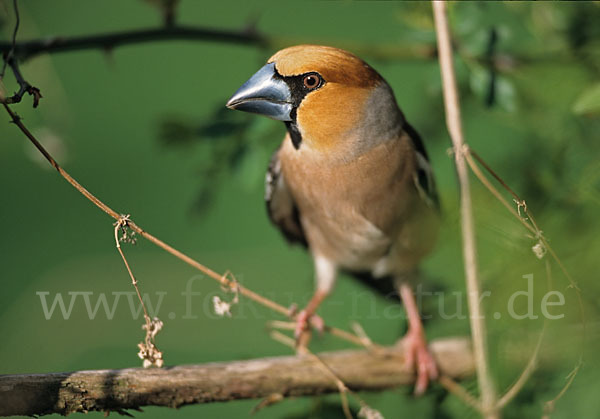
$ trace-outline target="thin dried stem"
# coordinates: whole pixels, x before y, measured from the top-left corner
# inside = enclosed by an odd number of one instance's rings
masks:
[[[39,142],[22,122],[20,117],[12,111],[12,110],[7,104],[3,103],[3,106],[11,117],[13,122],[27,137],[40,152],[60,174],[68,182],[83,195],[95,205],[113,218],[118,221],[120,219],[120,215],[98,199],[74,179],[65,171],[58,164],[54,159]]]
[[[117,249],[125,265],[141,305],[144,313],[145,325],[142,327],[145,331],[145,335],[144,342],[137,344],[140,350],[138,355],[143,361],[144,368],[154,365],[160,367],[163,365],[163,353],[156,347],[155,340],[155,335],[162,329],[163,323],[156,317],[152,320],[149,315],[138,286],[138,283],[126,258],[120,244],[121,240],[135,240],[128,235],[128,229],[129,215],[121,217],[115,224],[114,235]],[[119,237],[119,231],[123,232],[122,237]]]
[[[575,290],[582,323],[582,348],[584,347],[586,338],[586,320],[581,291],[552,247],[544,236],[527,204],[508,185],[475,151],[469,148],[465,154],[468,164],[475,175],[490,192],[524,225],[545,248],[559,267],[569,282],[569,286]],[[507,391],[498,402],[498,408],[501,409],[515,397],[533,372],[539,353],[546,328],[545,321],[535,349],[525,369],[517,381]],[[492,185],[476,164],[472,157],[482,166],[513,196],[513,200],[518,206],[517,210],[507,202],[500,192]],[[550,262],[546,257],[545,262],[549,290],[553,288]],[[573,375],[563,389],[563,393],[567,389],[579,370],[579,365],[572,371]],[[561,395],[546,404],[546,408],[553,408],[555,402]],[[519,213],[522,206],[524,217]]]
[[[472,407],[476,410],[481,413],[483,412],[483,408],[480,401],[466,390],[466,389],[450,377],[446,375],[439,375],[438,382],[449,392],[453,394],[462,400],[468,405]]]
[[[377,412],[368,406],[358,395],[351,391],[338,375],[323,359],[306,348],[303,348],[303,355],[310,357],[317,362],[320,366],[332,379],[335,383],[339,391],[343,411],[346,419],[352,419],[353,417],[349,407],[348,399],[348,395],[350,395],[360,404],[362,409],[369,410],[373,412]],[[272,331],[271,336],[273,339],[293,349],[296,349],[296,341],[290,337],[278,331]]]
[[[547,401],[544,405],[544,413],[541,419],[549,419],[552,412],[554,412],[555,406],[558,400],[561,399],[572,384],[576,376],[583,364],[583,361],[580,357],[579,361],[575,367],[567,376],[567,382],[556,396],[551,400]]]
[[[474,220],[467,166],[465,162],[464,141],[460,113],[458,93],[454,71],[452,49],[447,14],[447,5],[445,1],[432,1],[439,54],[440,69],[443,87],[446,116],[446,121],[452,141],[460,189],[460,197],[461,223],[463,243],[463,252],[471,329],[479,388],[482,396],[482,405],[485,417],[490,419],[499,417],[499,413],[496,409],[496,390],[489,366],[487,352],[487,332],[480,305],[480,285],[478,277]]]
[[[130,229],[159,247],[191,266],[197,269],[216,280],[224,286],[232,290],[237,287],[240,293],[260,304],[282,314],[287,315],[289,310],[285,307],[255,293],[222,275],[217,273],[188,256],[177,250],[145,231],[131,220],[127,219],[127,224]],[[66,180],[76,189],[91,202],[118,222],[122,219],[121,215],[105,204],[80,184],[63,169],[46,150],[22,122],[20,117],[13,112],[8,105],[4,104],[3,105],[11,117],[13,122],[27,137],[42,154],[59,173]]]
[[[240,294],[274,311],[287,316],[289,313],[289,309],[273,301],[254,292],[243,286],[235,281],[231,280],[225,276],[221,275],[174,248],[144,230],[132,221],[130,221],[129,226],[132,230],[151,242],[189,265],[193,267],[217,281],[223,286],[232,290],[237,289]]]
[[[361,339],[363,346],[368,349],[372,350],[376,350],[377,349],[373,342],[367,334],[361,324],[357,322],[353,322],[351,326],[352,326],[352,329],[356,335],[357,336]]]
[[[472,171],[482,184],[505,206],[509,212],[515,216],[521,223],[525,227],[532,233],[537,235],[536,229],[522,217],[519,213],[502,195],[490,182],[481,171],[470,156],[475,154],[470,148],[465,151],[465,158]],[[519,198],[517,197],[521,203]]]
[[[469,155],[473,157],[501,184],[513,197],[516,201],[521,202],[522,200],[496,172],[476,153],[473,149],[469,148]]]
[[[290,316],[290,309],[255,292],[243,286],[236,281],[228,278],[227,275],[221,275],[176,249],[144,230],[128,217],[127,225],[132,231],[189,265],[217,281],[225,288],[235,291],[259,304],[285,316]],[[85,188],[65,171],[55,160],[41,144],[23,123],[21,119],[5,102],[3,106],[11,117],[13,123],[17,126],[67,182],[95,205],[118,222],[122,219],[122,215],[112,209]],[[362,346],[362,340],[351,333],[326,325],[323,330],[333,335]]]
[[[308,352],[308,355],[316,361],[322,366],[323,370],[327,372],[331,377],[334,381],[339,390],[342,405],[342,409],[346,418],[347,419],[352,419],[353,417],[350,410],[348,400],[347,394],[349,393],[356,397],[353,392],[351,392],[341,379],[338,376],[319,356],[311,352]]]
[[[270,337],[274,340],[284,345],[289,347],[294,350],[296,349],[296,341],[292,338],[276,330],[274,330],[270,332]]]
[[[325,326],[323,331],[328,333],[341,339],[356,345],[368,348],[376,349],[380,346],[373,343],[367,344],[363,337],[351,333],[338,328],[333,327],[329,326]],[[275,320],[267,323],[267,326],[271,328],[283,330],[293,330],[297,327],[295,322]]]
[[[115,223],[114,234],[117,249],[125,265],[129,275],[131,279],[139,300],[141,304],[147,324],[149,324],[150,320],[147,309],[143,300],[138,286],[137,281],[123,252],[121,248],[119,234],[119,230],[126,227],[129,220],[129,216],[123,216]]]
[[[296,323],[294,322],[288,321],[275,320],[267,322],[267,327],[274,329],[287,330],[295,330],[296,328]]]
[[[519,377],[515,382],[498,401],[497,406],[498,410],[503,409],[508,403],[514,399],[521,390],[536,368],[539,354],[548,323],[545,321],[533,353],[531,356],[527,365]]]
[[[572,277],[546,238],[536,222],[530,208],[526,205],[525,200],[521,199],[490,167],[480,156],[471,149],[469,147],[464,155],[471,169],[476,176],[482,183],[530,232],[534,234],[534,238],[538,240],[548,252],[559,267],[569,282],[569,287],[575,290],[583,328],[582,343],[586,341],[586,324],[587,324],[581,291],[576,282]],[[515,210],[489,181],[478,167],[471,156],[473,156],[513,197],[519,208],[523,208],[525,217],[520,215],[519,210]]]
[[[284,400],[284,396],[280,393],[273,393],[262,399],[251,411],[250,414],[253,415],[260,411],[264,409],[280,402]]]
[[[580,292],[580,290],[577,284],[569,273],[564,265],[546,239],[543,235],[535,220],[531,211],[527,206],[524,200],[520,198],[486,162],[473,150],[468,148],[465,156],[470,167],[474,173],[484,185],[512,214],[516,216],[527,229],[536,235],[558,265],[563,273],[570,283],[570,286]],[[472,156],[512,195],[514,200],[519,207],[523,207],[526,218],[521,217],[518,210],[516,211],[504,198],[500,193],[487,179],[482,173],[474,162]],[[584,318],[583,311],[582,312],[582,318]],[[527,223],[528,219],[531,224]]]
[[[520,221],[523,226],[529,230],[548,252],[559,267],[569,282],[571,288],[575,290],[583,326],[582,339],[582,348],[586,339],[586,320],[581,291],[548,241],[539,227],[530,209],[525,202],[475,151],[465,146],[465,158],[472,171],[487,189]],[[526,367],[517,380],[498,401],[497,407],[499,411],[510,402],[519,392],[534,371],[546,328],[546,321],[532,355]],[[517,206],[516,210],[491,183],[478,167],[477,162],[501,184],[503,188],[511,194]],[[548,281],[548,289],[552,289],[551,270],[550,263],[546,257],[545,262]],[[520,211],[523,207],[523,217]],[[575,368],[574,375],[579,370]],[[569,383],[564,387],[568,388]]]
[[[355,344],[359,346],[365,346],[365,343],[362,338],[353,334],[342,329],[337,328],[325,325],[323,331],[328,333],[339,338]],[[373,343],[370,347],[375,348],[380,347]]]
[[[544,318],[544,324],[533,353],[526,367],[522,372],[518,379],[515,382],[498,401],[498,408],[501,409],[509,403],[518,394],[532,374],[536,367],[539,354],[544,337],[546,332],[548,320]],[[550,261],[546,258],[545,263],[547,282],[548,291],[552,289],[552,281]]]

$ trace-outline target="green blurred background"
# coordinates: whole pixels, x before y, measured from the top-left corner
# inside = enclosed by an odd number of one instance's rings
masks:
[[[41,89],[44,96],[38,109],[32,109],[30,97],[13,107],[67,171],[112,208],[130,215],[143,228],[219,272],[229,270],[246,286],[285,305],[306,303],[312,291],[312,265],[303,249],[289,247],[267,219],[262,198],[264,172],[270,155],[285,134],[282,123],[223,109],[227,99],[277,48],[300,43],[320,43],[349,49],[364,58],[389,81],[407,118],[424,137],[437,177],[445,218],[438,246],[424,266],[428,289],[442,293],[424,301],[429,338],[469,334],[467,318],[442,319],[438,307],[442,301],[448,313],[459,303],[466,314],[455,179],[444,121],[438,63],[431,55],[435,42],[430,6],[427,2],[269,2],[203,2],[182,0],[176,10],[179,23],[236,30],[255,22],[257,30],[269,37],[269,46],[263,48],[204,41],[172,41],[33,57],[21,67],[26,79]],[[506,412],[506,418],[541,417],[544,403],[555,397],[583,353],[584,363],[572,386],[557,404],[553,417],[599,417],[598,326],[600,283],[598,276],[600,183],[600,8],[597,2],[465,2],[451,5],[450,16],[457,47],[456,61],[466,139],[528,203],[542,229],[581,288],[586,315],[586,344],[581,345],[582,323],[575,292],[553,264],[553,287],[565,296],[565,304],[549,310],[565,318],[549,321],[538,370]],[[126,297],[121,297],[111,321],[102,310],[91,320],[80,295],[68,320],[57,311],[46,321],[38,292],[46,292],[49,305],[58,293],[69,303],[69,292],[88,291],[93,307],[102,292],[112,305],[114,292],[132,292],[131,283],[114,246],[112,220],[88,202],[43,162],[5,114],[0,120],[0,276],[0,373],[33,373],[140,366],[136,345],[142,338],[141,318],[133,319]],[[280,316],[243,299],[230,318],[219,318],[212,313],[212,295],[228,298],[211,278],[198,279],[197,272],[142,239],[136,246],[123,246],[144,293],[148,293],[165,326],[156,339],[168,365],[255,358],[291,352],[269,338],[265,323]],[[530,250],[536,242],[474,178],[474,197],[483,288],[492,292],[483,305],[489,318],[491,360],[500,390],[509,386],[522,370],[542,328],[540,302],[547,290],[544,265]],[[161,25],[161,14],[152,1],[29,0],[21,2],[20,40],[57,35],[75,36]],[[359,321],[374,341],[391,345],[404,331],[402,308],[377,296],[344,276],[320,311],[329,324],[348,329],[352,321]],[[386,417],[477,417],[472,410],[434,384],[429,394],[415,400],[406,389],[361,396]],[[260,418],[343,417],[337,394],[326,397],[286,400],[255,415]],[[247,417],[257,400],[170,409],[146,408],[138,417]],[[516,320],[507,315],[507,302],[513,293],[527,289],[526,274],[534,274],[534,310],[538,320]],[[11,1],[0,2],[3,36],[8,41],[15,23]],[[314,351],[331,350],[350,346],[328,335],[313,340]],[[197,294],[189,307],[182,295],[188,283]],[[8,93],[17,89],[10,72],[3,82]],[[526,313],[526,298],[517,298],[516,312]],[[467,380],[466,387],[476,393],[476,382]]]

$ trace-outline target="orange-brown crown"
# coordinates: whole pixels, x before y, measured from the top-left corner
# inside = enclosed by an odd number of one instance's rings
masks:
[[[267,62],[273,63],[281,76],[292,76],[312,72],[317,72],[328,82],[358,87],[371,87],[375,85],[381,80],[381,76],[365,62],[356,56],[346,51],[334,47],[314,45],[298,45],[281,50],[272,56]]]

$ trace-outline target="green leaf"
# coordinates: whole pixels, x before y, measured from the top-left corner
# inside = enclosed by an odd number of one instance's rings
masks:
[[[590,87],[586,88],[582,94],[577,98],[572,108],[574,113],[579,114],[585,114],[600,113],[600,82]]]

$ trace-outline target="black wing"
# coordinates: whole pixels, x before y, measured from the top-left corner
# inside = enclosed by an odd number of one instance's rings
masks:
[[[267,211],[270,219],[280,230],[287,240],[291,243],[300,243],[307,248],[307,243],[303,229],[299,217],[299,211],[285,181],[281,168],[277,149],[272,157],[267,172],[265,182],[265,199]]]

